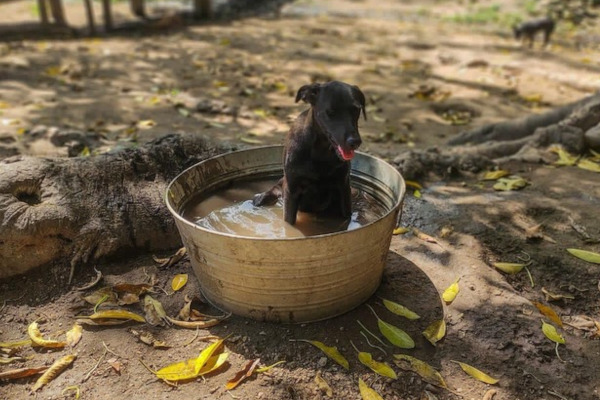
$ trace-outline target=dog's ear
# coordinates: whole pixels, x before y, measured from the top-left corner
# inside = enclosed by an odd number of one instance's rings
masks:
[[[312,83],[314,84],[306,85],[302,86],[298,91],[295,100],[295,102],[302,100],[307,103],[314,105],[316,102],[320,89],[320,83]]]
[[[361,90],[355,85],[353,85],[351,91],[352,89],[352,95],[355,100],[360,104],[360,107],[362,111],[364,119],[367,120],[366,112],[365,107],[366,109],[366,104],[365,97]]]

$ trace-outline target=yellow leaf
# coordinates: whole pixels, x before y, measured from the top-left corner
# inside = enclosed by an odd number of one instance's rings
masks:
[[[195,365],[194,369],[197,374],[204,366],[207,362],[220,347],[223,343],[225,339],[220,339],[203,350],[200,354],[195,361]]]
[[[383,398],[373,389],[367,386],[365,382],[360,378],[359,379],[359,389],[361,396],[363,400],[383,400]]]
[[[563,336],[559,334],[554,326],[550,324],[543,321],[542,322],[542,330],[545,336],[549,339],[556,343],[563,344],[567,343],[566,342]]]
[[[4,109],[9,108],[12,106],[8,103],[3,101],[0,101],[0,109]]]
[[[259,109],[261,108],[253,110],[253,113],[257,116],[261,118],[266,118],[267,116],[267,112],[263,109]]]
[[[437,244],[438,243],[436,239],[433,237],[429,235],[424,233],[418,229],[416,228],[412,228],[413,232],[416,236],[418,238],[429,243],[433,243]]]
[[[563,149],[559,147],[555,147],[550,150],[557,154],[559,158],[555,163],[554,161],[554,165],[561,166],[572,166],[576,164],[579,157],[574,155],[572,155]]]
[[[529,95],[523,95],[522,98],[524,100],[527,102],[534,103],[538,103],[542,101],[542,95],[540,94],[533,94]]]
[[[397,235],[404,234],[410,231],[410,229],[408,228],[402,227],[398,227],[393,230],[393,235]]]
[[[22,135],[26,132],[26,128],[22,127],[21,127],[17,129],[17,135]]]
[[[448,388],[443,378],[439,372],[435,370],[432,366],[418,359],[411,356],[400,354],[395,354],[394,357],[396,361],[396,365],[402,368],[402,364],[397,362],[403,360],[410,363],[410,369],[418,374],[427,382],[434,385],[439,386],[443,388]]]
[[[55,77],[61,74],[61,67],[59,66],[51,66],[47,68],[46,67],[45,74],[50,77]]]
[[[195,366],[197,358],[188,359],[188,360],[172,364],[155,372],[155,374],[158,378],[173,382],[180,381],[189,380],[216,370],[223,364],[228,357],[229,353],[221,353],[221,354],[213,356],[206,360],[203,366],[200,370],[196,371]]]
[[[446,333],[446,324],[443,319],[435,321],[428,326],[423,332],[423,336],[435,347],[436,343],[444,337]]]
[[[406,186],[411,187],[414,189],[418,190],[422,190],[423,188],[423,186],[417,182],[416,181],[406,180],[405,183]]]
[[[180,290],[187,282],[188,280],[188,274],[178,274],[173,277],[173,279],[171,285],[173,290],[176,291]]]
[[[582,159],[584,160],[580,160],[577,164],[577,167],[587,170],[595,172],[600,172],[600,164],[594,162],[588,159]]]
[[[83,330],[82,326],[77,323],[73,324],[73,328],[66,333],[66,339],[67,344],[71,347],[74,347],[80,340],[82,336],[82,330]]]
[[[95,313],[89,316],[84,316],[81,318],[88,318],[92,320],[101,319],[114,319],[133,320],[139,322],[146,322],[145,318],[142,316],[124,309],[120,309],[116,310],[102,310]]]
[[[416,198],[421,198],[422,196],[421,192],[420,191],[416,189],[415,191],[414,189],[413,196]]]
[[[567,251],[576,257],[588,262],[598,264],[600,264],[600,254],[584,250],[571,248],[568,248]]]
[[[402,316],[410,320],[415,320],[420,318],[420,316],[411,310],[406,307],[402,305],[386,299],[382,299],[384,306],[390,311],[395,314]]]
[[[161,102],[161,98],[158,96],[154,96],[149,99],[149,104],[152,105],[156,105],[160,103]]]
[[[90,150],[88,146],[85,146],[81,152],[80,152],[79,156],[82,157],[86,157],[91,155],[91,154]]]
[[[41,333],[39,329],[38,323],[34,321],[28,327],[28,334],[31,339],[32,343],[37,346],[51,348],[62,348],[66,346],[66,342],[57,341],[53,340],[47,340],[43,338]]]
[[[31,390],[33,392],[37,391],[42,387],[47,384],[54,379],[76,359],[77,355],[67,355],[55,361],[49,369],[45,371],[43,375],[38,379]]]
[[[141,129],[149,129],[157,125],[157,123],[153,120],[140,120],[136,125],[137,127]]]
[[[285,361],[281,360],[283,361],[279,361],[271,365],[263,367],[258,368],[254,371],[258,374],[259,373],[263,373],[268,371],[274,367],[280,364],[285,363]]]
[[[3,348],[9,348],[27,346],[32,344],[32,340],[30,339],[26,339],[24,340],[5,342],[0,342],[0,347]]]
[[[492,264],[498,269],[508,274],[515,274],[521,271],[527,264],[519,263],[506,263],[498,262]]]
[[[497,384],[498,380],[475,368],[467,364],[460,362],[452,361],[458,363],[463,370],[465,372],[469,375],[478,380],[485,383],[492,384]]]
[[[358,352],[358,358],[361,363],[369,368],[376,373],[380,375],[394,379],[397,379],[397,376],[394,370],[388,365],[384,363],[379,362],[373,359],[371,354],[366,352]]]
[[[448,305],[452,303],[456,297],[460,290],[458,283],[460,278],[453,283],[443,292],[442,297],[445,303]]]
[[[498,191],[504,191],[517,190],[525,187],[528,183],[526,180],[518,176],[513,176],[511,177],[498,179],[496,183],[493,186],[494,189]]]
[[[553,322],[562,327],[563,326],[563,322],[562,321],[558,315],[551,307],[535,301],[533,301],[534,306],[544,315],[550,319]]]
[[[327,382],[321,375],[320,371],[317,371],[316,375],[315,376],[314,381],[317,385],[320,391],[325,394],[329,397],[333,397],[333,391],[329,384]]]
[[[301,341],[309,343],[318,348],[330,358],[337,363],[349,371],[349,364],[346,358],[338,351],[337,347],[330,347],[319,341],[299,339],[296,341]]]
[[[492,171],[486,172],[482,178],[482,180],[486,181],[489,180],[496,180],[503,177],[510,175],[510,172],[506,170],[495,170],[497,171]]]
[[[239,138],[239,140],[245,143],[252,144],[262,144],[263,142],[262,140],[251,137],[245,136],[243,136]]]

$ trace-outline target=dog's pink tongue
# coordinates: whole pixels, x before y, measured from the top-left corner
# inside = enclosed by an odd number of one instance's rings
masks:
[[[343,159],[347,161],[351,160],[354,156],[355,151],[351,149],[347,151],[346,151],[340,146],[338,144],[338,150],[340,153]]]

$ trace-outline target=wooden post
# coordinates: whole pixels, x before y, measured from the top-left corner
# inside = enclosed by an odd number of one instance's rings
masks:
[[[102,0],[103,12],[103,14],[105,29],[107,32],[113,29],[113,25],[111,9],[111,0]]]
[[[67,24],[62,3],[62,0],[49,0],[50,7],[52,15],[56,24],[62,26],[67,26]]]
[[[85,6],[88,24],[89,30],[92,35],[96,33],[95,23],[94,19],[93,8],[91,1],[92,0],[84,0],[84,4]]]
[[[194,0],[194,17],[198,19],[208,19],[212,18],[212,4],[211,0]]]
[[[144,18],[146,17],[145,12],[145,6],[144,8],[145,3],[144,0],[131,0],[130,5],[131,3],[131,9],[134,15]]]
[[[46,0],[37,0],[38,10],[39,10],[41,22],[43,26],[47,26],[49,23],[47,10],[46,5]]]

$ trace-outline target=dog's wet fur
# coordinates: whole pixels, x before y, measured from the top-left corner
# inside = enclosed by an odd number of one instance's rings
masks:
[[[331,217],[341,217],[349,220],[351,213],[350,163],[355,151],[361,144],[358,123],[361,112],[366,120],[365,103],[365,96],[357,86],[337,81],[318,83],[303,86],[297,91],[296,102],[302,100],[311,106],[300,114],[289,131],[284,148],[284,177],[270,190],[254,196],[253,203],[257,206],[274,204],[283,196],[284,220],[294,226],[298,211],[306,212]]]

